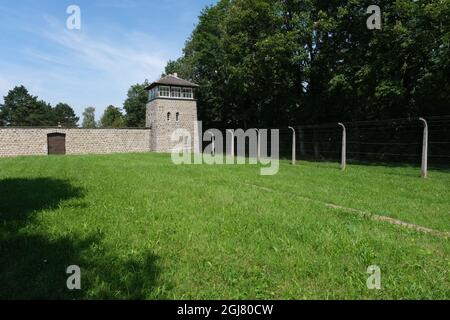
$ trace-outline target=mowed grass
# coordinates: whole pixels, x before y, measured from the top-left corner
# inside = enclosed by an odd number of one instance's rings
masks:
[[[259,166],[243,165],[224,166],[192,165],[173,166],[169,155],[153,154],[130,154],[126,155],[41,157],[0,159],[0,299],[22,298],[197,299],[412,299],[450,299],[450,246],[448,237],[427,234],[372,219],[368,216],[344,209],[333,209],[325,204],[331,204],[375,214],[388,216],[443,232],[450,232],[450,172],[431,170],[429,180],[420,179],[418,168],[404,168],[350,165],[346,172],[341,172],[337,164],[303,162],[297,167],[283,161],[277,176],[259,176]],[[66,267],[77,264],[81,269],[81,291],[69,291],[66,286]],[[381,290],[368,290],[366,283],[368,277],[367,268],[375,264],[381,268]]]

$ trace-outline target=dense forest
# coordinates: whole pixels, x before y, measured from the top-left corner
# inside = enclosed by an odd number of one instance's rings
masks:
[[[174,73],[198,83],[199,117],[206,125],[225,128],[274,127],[292,124],[321,123],[340,121],[373,120],[450,114],[450,0],[281,0],[221,0],[215,5],[204,9],[199,18],[199,22],[185,46],[182,57],[167,64],[165,73]],[[371,14],[366,11],[371,4],[381,7],[381,30],[367,28],[367,21]]]

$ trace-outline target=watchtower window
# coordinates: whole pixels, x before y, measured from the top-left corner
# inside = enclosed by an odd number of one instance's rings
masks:
[[[171,121],[170,120],[171,113],[169,111],[167,114],[167,121]]]
[[[164,86],[160,86],[159,89],[159,96],[164,97],[170,97],[170,87]]]
[[[149,91],[149,102],[159,98],[167,99],[186,100],[194,100],[194,89],[200,86],[189,81],[179,78],[175,73],[163,77],[145,88]]]
[[[178,123],[179,119],[179,114],[177,111],[176,116],[176,120]]]
[[[182,94],[182,92],[181,88],[177,87],[171,87],[171,97],[178,98],[180,98]]]
[[[182,93],[183,98],[192,99],[193,97],[193,93],[192,88],[183,88]]]
[[[150,101],[155,99],[157,95],[157,88],[154,88],[150,90],[149,93],[149,99]]]

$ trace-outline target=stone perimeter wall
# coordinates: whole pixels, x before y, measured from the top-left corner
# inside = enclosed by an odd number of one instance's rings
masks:
[[[119,153],[148,152],[152,151],[150,146],[152,133],[151,129],[73,129],[51,128],[0,128],[0,157],[24,156],[33,155],[48,155],[47,135],[51,133],[62,133],[66,134],[66,154],[98,154]]]

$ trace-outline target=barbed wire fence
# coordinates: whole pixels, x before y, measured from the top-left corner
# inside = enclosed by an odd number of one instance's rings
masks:
[[[346,132],[345,147],[345,156],[348,163],[395,165],[410,165],[421,166],[424,146],[424,123],[418,118],[407,118],[403,119],[393,119],[374,121],[342,122]],[[291,159],[294,151],[297,164],[303,160],[312,161],[341,162],[342,158],[343,132],[343,127],[336,123],[313,125],[299,125],[290,127],[274,128],[279,129],[280,157],[284,159]],[[428,126],[427,149],[427,164],[433,168],[439,168],[450,169],[450,116],[425,117]],[[295,130],[295,148],[293,148],[293,134]],[[225,138],[227,129],[220,129]],[[270,151],[270,135],[268,141]]]
[[[343,122],[346,129],[346,158],[349,163],[374,163],[420,165],[422,161],[424,126],[422,121],[418,118],[411,118],[407,119],[393,119],[377,121]],[[294,127],[296,134],[296,146],[295,154],[297,160],[322,161],[340,161],[342,157],[342,142],[343,128],[337,123],[318,125],[303,125]],[[428,164],[433,167],[450,168],[450,116],[443,116],[439,117],[429,117],[425,119],[428,125]],[[292,151],[292,130],[280,128],[280,155],[285,158],[291,157]]]

